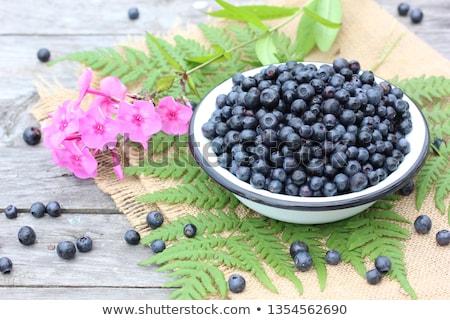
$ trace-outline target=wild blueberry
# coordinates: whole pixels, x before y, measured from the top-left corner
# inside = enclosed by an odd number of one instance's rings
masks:
[[[42,134],[40,129],[36,127],[32,126],[30,126],[25,129],[22,136],[24,141],[29,145],[37,145],[41,140]]]
[[[307,252],[309,251],[309,247],[308,246],[305,242],[298,240],[296,241],[294,241],[290,246],[289,253],[290,251],[291,258],[292,256],[293,260],[297,253],[302,252]]]
[[[408,14],[410,7],[410,5],[408,3],[402,2],[398,5],[397,10],[399,15],[402,16],[406,16]]]
[[[161,212],[156,210],[149,212],[146,217],[146,221],[148,226],[152,229],[155,229],[159,227],[163,224],[164,218]]]
[[[127,230],[124,235],[124,239],[128,244],[133,245],[138,245],[140,242],[140,238],[141,240],[140,234],[136,231],[132,229],[128,230]]]
[[[70,241],[62,241],[57,244],[56,251],[58,256],[63,259],[72,259],[75,257],[76,253],[76,247],[74,243]]]
[[[139,18],[139,12],[138,8],[134,7],[130,7],[128,10],[128,16],[130,20],[135,20]]]
[[[375,260],[375,266],[378,271],[382,273],[384,273],[388,272],[391,268],[392,264],[390,259],[386,256],[378,256]]]
[[[190,223],[186,225],[185,225],[183,229],[183,233],[186,237],[190,238],[195,237],[195,236],[197,232],[197,228],[195,224]]]
[[[350,177],[350,184],[349,182],[350,190],[353,192],[357,192],[362,190],[366,188],[368,184],[368,180],[365,174],[361,172],[359,172]]]
[[[296,269],[302,272],[305,272],[311,269],[313,262],[312,257],[309,252],[305,251],[303,251],[297,253],[294,258],[294,265]]]
[[[44,216],[46,212],[46,206],[41,202],[36,202],[32,204],[30,208],[30,213],[36,218],[40,218]]]
[[[327,197],[336,196],[338,193],[337,187],[335,183],[331,182],[327,182],[323,185],[322,190],[323,195]]]
[[[37,55],[38,60],[42,62],[48,62],[50,58],[50,51],[46,48],[42,48],[38,50]]]
[[[17,207],[13,205],[8,205],[5,209],[5,216],[9,219],[15,219],[17,216],[18,210],[17,212]]]
[[[91,251],[93,247],[93,243],[92,239],[88,236],[81,236],[77,238],[76,242],[76,246],[79,252],[87,252]]]
[[[159,240],[154,240],[150,245],[150,249],[155,253],[159,253],[165,250],[166,246],[165,242],[163,240],[157,239]]]
[[[20,228],[18,232],[18,239],[20,243],[26,246],[28,246],[34,244],[36,240],[36,234],[33,228],[29,226],[24,226]]]
[[[244,277],[238,274],[232,274],[228,279],[228,286],[229,290],[233,293],[239,293],[243,292],[246,286],[246,281]]]
[[[450,244],[450,231],[444,229],[437,232],[435,237],[436,239],[437,244],[440,246],[446,246]]]
[[[382,278],[382,274],[376,269],[372,269],[366,272],[366,279],[369,284],[374,285],[378,284],[381,280]]]
[[[281,181],[274,179],[268,183],[267,190],[271,192],[272,193],[279,193],[283,191],[283,184]]]
[[[61,207],[58,201],[51,201],[47,203],[46,207],[46,211],[50,217],[57,217],[61,215]]]
[[[10,273],[12,271],[13,265],[12,261],[7,257],[1,257],[0,260],[0,272],[4,274]]]
[[[278,91],[275,90],[269,87],[269,88],[264,89],[260,94],[260,101],[261,105],[269,110],[273,110],[274,109],[278,106],[280,98]]]
[[[416,231],[417,232],[421,234],[426,234],[430,232],[432,226],[432,222],[429,216],[424,214],[422,214],[417,217],[414,222],[414,227]]]
[[[412,22],[416,24],[421,22],[423,18],[424,15],[421,9],[417,8],[415,8],[410,11],[410,18]]]
[[[445,142],[445,140],[435,137],[434,137],[433,141],[433,145],[438,151],[439,149],[443,142],[444,144]]]
[[[404,196],[407,196],[413,193],[415,186],[414,181],[413,179],[409,179],[406,184],[400,189],[400,194]]]
[[[336,265],[341,261],[341,257],[340,253],[336,250],[335,249],[331,249],[326,252],[325,259],[328,264],[332,265]]]

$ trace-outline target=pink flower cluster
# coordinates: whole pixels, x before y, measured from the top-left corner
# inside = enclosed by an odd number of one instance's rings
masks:
[[[45,146],[51,150],[55,164],[68,169],[78,178],[91,178],[97,175],[98,164],[95,155],[101,152],[109,151],[113,157],[114,171],[118,179],[123,180],[123,172],[116,149],[119,137],[123,137],[128,140],[140,143],[145,150],[153,134],[162,131],[167,134],[175,134],[179,135],[187,133],[190,120],[193,112],[191,107],[187,100],[182,103],[169,96],[161,98],[156,108],[152,101],[125,99],[129,96],[126,88],[117,77],[106,77],[101,81],[99,90],[91,88],[92,76],[92,69],[86,68],[80,77],[79,82],[80,92],[77,101],[68,100],[64,101],[55,112],[49,115],[50,121],[43,129]],[[87,110],[83,110],[80,106],[87,94],[96,95]]]

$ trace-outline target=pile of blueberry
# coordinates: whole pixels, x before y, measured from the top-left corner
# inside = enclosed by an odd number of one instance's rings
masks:
[[[332,196],[359,191],[377,184],[398,168],[411,147],[405,136],[413,130],[408,101],[403,99],[403,91],[384,81],[376,83],[373,72],[361,70],[359,61],[337,58],[330,64],[319,65],[295,62],[267,66],[254,76],[245,76],[239,72],[232,77],[233,88],[229,93],[217,95],[216,108],[207,122],[202,125],[202,134],[211,141],[212,151],[217,155],[219,165],[227,169],[239,179],[247,182],[257,189],[265,189],[271,192],[303,197],[320,196]]]
[[[407,16],[409,12],[409,16],[411,20],[411,22],[416,24],[421,22],[422,21],[424,16],[423,11],[419,8],[414,8],[410,11],[410,6],[409,4],[405,2],[401,2],[397,7],[398,14],[401,16]]]

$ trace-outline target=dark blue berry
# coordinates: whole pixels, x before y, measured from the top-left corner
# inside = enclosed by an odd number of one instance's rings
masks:
[[[388,272],[391,268],[392,264],[390,259],[386,256],[378,256],[375,260],[375,266],[378,271],[382,273],[384,273]]]
[[[140,242],[141,238],[140,234],[136,231],[132,229],[128,230],[127,230],[124,235],[124,239],[126,242],[127,243],[131,245],[138,245]]]
[[[202,133],[206,138],[210,139],[214,139],[217,135],[216,130],[215,131],[216,124],[212,122],[208,121],[203,124],[201,128]]]
[[[340,253],[336,250],[334,249],[330,249],[332,250],[327,251],[325,257],[326,262],[331,265],[337,265],[341,261],[341,257]]]
[[[295,256],[300,252],[307,252],[309,251],[309,247],[308,246],[305,242],[298,240],[296,241],[294,241],[290,246],[290,247],[289,251],[292,258],[294,259]]]
[[[5,216],[9,219],[15,219],[17,216],[18,211],[16,206],[12,205],[8,205],[5,209]]]
[[[150,249],[155,253],[159,253],[165,250],[166,246],[165,241],[158,239],[159,240],[154,240],[150,245]]]
[[[334,182],[338,191],[342,193],[348,190],[349,188],[349,177],[343,173],[340,173],[336,175],[334,179]]]
[[[33,228],[29,226],[24,226],[20,228],[18,232],[18,239],[20,243],[26,246],[28,246],[34,244],[36,240],[36,234]]]
[[[350,184],[349,182],[350,189],[352,192],[356,192],[361,191],[366,188],[368,184],[368,180],[366,176],[366,175],[361,172],[359,172],[350,177]]]
[[[190,223],[186,225],[185,225],[183,229],[183,233],[186,237],[190,238],[195,237],[195,236],[197,232],[197,228],[194,224]]]
[[[414,181],[413,179],[409,179],[406,184],[400,189],[400,194],[404,196],[407,196],[413,193],[415,186]]]
[[[414,222],[414,227],[416,231],[417,232],[421,234],[426,234],[430,232],[432,226],[432,222],[429,216],[424,214],[422,214],[417,217]]]
[[[41,218],[45,215],[46,211],[46,206],[41,202],[36,202],[32,204],[30,208],[30,213],[36,218]]]
[[[59,243],[58,242],[56,249],[57,254],[60,258],[65,259],[72,259],[75,257],[76,253],[76,247],[74,243],[70,241],[63,241]]]
[[[0,272],[4,274],[10,273],[12,271],[13,265],[12,261],[7,257],[1,257],[0,260]]]
[[[435,237],[436,239],[437,244],[440,246],[446,246],[450,244],[450,231],[444,229],[437,232]]]
[[[29,145],[36,145],[41,141],[41,137],[42,137],[41,131],[39,128],[31,126],[26,128],[23,133],[23,140]]]
[[[412,22],[416,24],[421,22],[423,18],[424,15],[421,9],[417,8],[415,8],[410,11],[410,18]]]
[[[243,292],[246,286],[246,281],[244,277],[238,274],[232,274],[228,279],[228,286],[229,290],[233,293],[239,293]]]
[[[313,262],[312,257],[309,252],[305,251],[301,251],[296,254],[294,258],[294,265],[296,269],[302,272],[305,272],[311,269]]]
[[[332,64],[335,71],[336,72],[340,72],[342,68],[347,68],[349,67],[349,63],[347,59],[341,57],[339,58],[334,59]]]
[[[50,51],[46,48],[42,48],[38,50],[37,55],[38,60],[42,62],[48,62],[50,58]]]
[[[46,211],[50,217],[59,217],[61,214],[61,210],[62,210],[60,205],[59,202],[55,201],[51,201],[47,203],[46,207]]]
[[[244,181],[249,181],[249,180],[251,177],[251,170],[249,167],[245,166],[239,166],[235,174],[238,179]]]
[[[128,9],[128,16],[130,20],[135,20],[139,18],[139,12],[138,8],[134,7],[132,7]]]
[[[152,229],[155,229],[159,227],[163,224],[164,218],[161,212],[156,210],[149,212],[146,217],[146,221],[148,226]]]
[[[279,92],[269,87],[269,88],[264,89],[260,94],[260,101],[261,105],[269,110],[273,110],[274,109],[278,106],[280,98],[279,93]]]
[[[81,236],[77,238],[76,242],[76,246],[79,252],[87,252],[91,251],[93,247],[93,243],[92,239],[88,236]]]
[[[376,269],[372,269],[366,272],[366,279],[369,284],[374,285],[378,284],[381,280],[382,278],[382,274]]]
[[[410,7],[411,6],[407,3],[403,2],[399,4],[397,8],[398,14],[401,16],[406,16],[408,14]]]
[[[326,182],[322,188],[322,192],[324,196],[328,197],[335,196],[338,194],[338,190],[336,184],[332,182]]]

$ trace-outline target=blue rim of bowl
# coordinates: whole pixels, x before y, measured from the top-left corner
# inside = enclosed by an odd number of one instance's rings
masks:
[[[252,201],[273,207],[301,211],[312,211],[337,210],[361,205],[376,201],[396,192],[404,186],[409,180],[413,178],[424,164],[427,157],[430,144],[430,139],[429,130],[424,116],[419,107],[405,94],[403,99],[407,101],[411,109],[415,112],[417,119],[423,128],[423,142],[420,150],[416,152],[417,158],[403,174],[395,179],[390,177],[396,173],[399,169],[395,171],[379,184],[380,185],[389,181],[382,189],[371,186],[359,192],[355,192],[331,197],[304,197],[275,194],[265,190],[254,189],[248,182],[241,181],[225,168],[222,168],[217,165],[212,166],[210,161],[207,160],[202,153],[202,148],[199,144],[198,134],[202,134],[199,130],[203,123],[195,123],[203,106],[209,100],[213,99],[215,111],[215,99],[219,93],[228,93],[231,89],[231,78],[223,82],[209,92],[200,102],[196,107],[190,123],[189,132],[189,149],[195,160],[198,164],[206,173],[211,178],[224,188],[237,195]],[[256,68],[242,73],[247,76],[255,74],[268,66]],[[314,62],[302,62],[305,64],[311,63],[317,66],[328,63]],[[387,81],[375,75],[376,82]],[[228,86],[229,90],[224,92],[217,89]],[[401,166],[405,161],[400,164],[399,168],[405,168]],[[200,139],[207,139],[202,136]],[[410,153],[404,157],[410,156]]]

